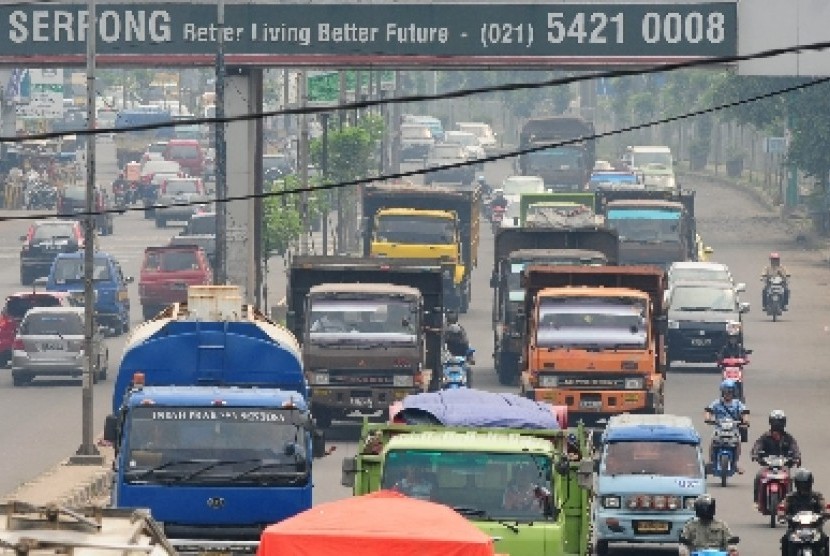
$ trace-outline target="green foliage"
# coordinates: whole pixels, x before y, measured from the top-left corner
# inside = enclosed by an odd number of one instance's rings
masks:
[[[263,231],[264,253],[269,254],[275,253],[283,256],[289,248],[292,242],[298,238],[301,231],[300,204],[300,196],[296,194],[285,194],[287,195],[265,197],[263,201],[264,222]],[[299,179],[292,175],[276,181],[270,185],[269,191],[289,191],[294,190],[300,186]]]
[[[376,142],[381,138],[383,131],[383,119],[373,116],[368,116],[361,119],[357,126],[346,126],[342,130],[330,129],[328,133],[328,154],[327,175],[329,183],[348,182],[368,176],[376,147]],[[322,169],[322,137],[310,142],[311,158],[314,165]]]

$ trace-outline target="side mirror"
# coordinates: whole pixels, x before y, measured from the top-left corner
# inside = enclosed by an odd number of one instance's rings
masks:
[[[103,436],[104,440],[109,442],[115,445],[117,438],[118,421],[116,415],[108,415],[105,419],[104,432]]]
[[[710,246],[704,246],[703,251],[706,254],[710,254],[714,253],[714,249]]]
[[[738,536],[731,536],[730,538],[729,536],[728,543],[731,544],[738,544],[740,541],[740,537]]]
[[[26,241],[28,239],[27,235],[21,235],[20,237],[19,235],[19,240],[22,241]]]
[[[741,293],[746,291],[746,283],[738,283],[735,288],[736,292]]]
[[[130,276],[129,276],[125,278],[124,281],[126,284],[130,284],[134,282],[134,277]]]
[[[741,302],[739,306],[739,312],[742,313],[746,313],[750,312],[750,308],[751,306],[749,302]]]
[[[355,477],[357,473],[357,465],[356,458],[352,457],[343,458],[341,469],[341,485],[347,487],[353,488],[355,484]]]
[[[753,352],[753,350],[751,349],[745,349],[745,353],[748,355],[751,355]]]
[[[320,458],[328,455],[325,446],[325,433],[321,430],[316,429],[312,431],[312,454],[314,458]]]

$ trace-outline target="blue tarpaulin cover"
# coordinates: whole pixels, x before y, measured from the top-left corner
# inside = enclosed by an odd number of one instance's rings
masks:
[[[520,429],[560,429],[559,425],[551,405],[534,401],[515,394],[489,392],[471,389],[452,389],[407,396],[402,402],[402,409],[398,416],[409,422],[436,422],[445,426],[513,428]]]

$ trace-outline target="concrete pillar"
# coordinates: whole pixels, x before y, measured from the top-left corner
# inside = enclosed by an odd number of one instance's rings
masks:
[[[246,197],[246,199],[229,202],[227,208],[227,218],[226,245],[228,282],[240,286],[246,302],[254,303],[259,300],[258,287],[260,283],[258,268],[261,259],[259,250],[261,227],[261,203],[249,197],[262,190],[262,119],[228,122],[226,130],[227,158],[227,189],[229,198]],[[225,115],[229,117],[262,112],[262,69],[228,67],[225,80]]]

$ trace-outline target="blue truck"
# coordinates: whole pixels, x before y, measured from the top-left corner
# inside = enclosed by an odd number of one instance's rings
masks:
[[[178,546],[228,546],[255,547],[264,527],[312,507],[312,458],[324,454],[322,435],[318,434],[308,407],[308,389],[302,366],[300,348],[292,333],[243,303],[236,286],[191,286],[186,304],[173,304],[155,318],[136,327],[128,339],[113,391],[112,414],[106,418],[104,437],[116,447],[111,505],[121,508],[148,507],[155,519],[163,524],[167,536]]]
[[[603,434],[599,460],[594,501],[593,520],[596,537],[596,555],[601,556],[608,554],[610,543],[655,544],[677,544],[682,526],[694,516],[694,500],[706,492],[704,459],[700,444],[701,440],[690,418],[671,415],[625,414],[611,416]]]

